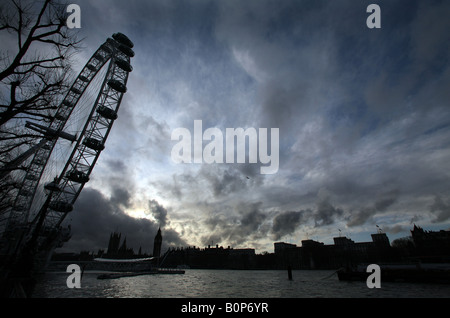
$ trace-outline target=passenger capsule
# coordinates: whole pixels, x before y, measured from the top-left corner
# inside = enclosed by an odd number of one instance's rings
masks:
[[[119,33],[114,33],[112,36],[116,41],[124,45],[125,45],[130,48],[133,48],[134,46],[133,42],[125,35],[123,33],[117,32]]]
[[[97,69],[95,65],[89,64],[88,63],[87,67],[89,70],[95,72]]]
[[[107,84],[112,88],[117,91],[123,93],[125,93],[127,89],[125,85],[119,81],[117,80],[111,79],[113,80],[109,80]]]
[[[81,92],[78,88],[73,87],[72,86],[71,91],[76,94],[81,94]]]
[[[104,60],[104,57],[98,52],[94,55],[94,58],[101,62],[105,61]]]
[[[65,106],[66,106],[71,108],[75,105],[67,100],[64,100],[62,104]]]
[[[83,139],[83,144],[87,147],[94,150],[100,151],[104,149],[105,147],[102,141],[92,138],[88,138],[90,137]]]
[[[63,121],[67,119],[67,115],[60,113],[58,113],[55,115],[55,119]]]
[[[80,183],[87,183],[89,180],[89,176],[82,172],[77,170],[71,170],[66,175],[69,180]]]
[[[38,157],[34,159],[34,164],[43,165],[45,163],[45,159],[42,158],[42,157]]]
[[[97,112],[102,116],[108,119],[113,120],[117,119],[118,117],[117,112],[110,108],[104,106],[100,106],[97,108]]]
[[[121,59],[117,59],[116,61],[115,59],[115,63],[118,67],[127,72],[131,72],[133,69],[130,63],[126,61]]]
[[[112,52],[111,48],[107,45],[106,44],[102,44],[100,48],[105,52],[109,54],[113,53]]]
[[[119,44],[118,47],[119,50],[126,55],[130,57],[134,57],[135,53],[134,52],[131,48],[122,44]]]
[[[90,80],[88,78],[82,75],[81,76],[80,74],[79,79],[84,82],[88,82]]]

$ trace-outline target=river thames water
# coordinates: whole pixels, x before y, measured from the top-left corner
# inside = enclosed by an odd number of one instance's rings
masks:
[[[61,272],[50,272],[41,277],[37,283],[33,297],[38,298],[450,298],[450,285],[429,284],[393,283],[382,282],[381,288],[368,288],[365,281],[359,282],[349,282],[339,281],[334,271],[318,270],[311,271],[303,270],[293,270],[292,275],[292,281],[288,279],[287,271],[275,270],[209,270],[187,269],[185,274],[163,275],[150,275],[101,280],[97,279],[99,272],[87,271],[83,274],[80,288],[68,288],[66,283],[69,273]]]

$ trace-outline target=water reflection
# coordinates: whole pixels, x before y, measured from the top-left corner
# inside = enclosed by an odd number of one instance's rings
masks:
[[[287,271],[249,271],[227,270],[186,270],[185,275],[155,275],[128,277],[108,280],[98,280],[96,272],[85,272],[82,280],[80,289],[69,289],[66,285],[67,273],[48,273],[39,280],[33,297],[48,298],[55,298],[59,297],[70,298],[76,297],[101,298],[117,297],[124,298],[155,298],[159,297],[168,298],[208,298],[212,297],[223,298],[306,298],[313,297],[336,298],[353,298],[370,297],[401,298],[424,297],[431,298],[450,297],[450,286],[437,284],[382,283],[381,289],[369,289],[364,282],[345,282],[339,281],[336,275],[330,275],[333,271],[293,271],[293,281],[288,280]]]

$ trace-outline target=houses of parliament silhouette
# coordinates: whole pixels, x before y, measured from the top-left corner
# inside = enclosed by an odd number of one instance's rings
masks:
[[[103,258],[122,259],[137,257],[144,257],[148,255],[142,253],[142,248],[140,247],[137,255],[132,248],[127,247],[126,236],[121,243],[121,238],[122,234],[114,232],[110,234],[107,252],[101,255]],[[161,254],[162,238],[161,229],[159,228],[154,240],[152,257],[159,258]]]

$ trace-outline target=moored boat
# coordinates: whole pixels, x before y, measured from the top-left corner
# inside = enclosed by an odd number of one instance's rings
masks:
[[[380,264],[380,276],[381,282],[402,282],[425,283],[429,283],[450,284],[450,264]],[[337,271],[338,278],[342,281],[366,281],[369,276],[372,272],[367,272],[365,267],[360,265],[355,268],[344,268]]]

